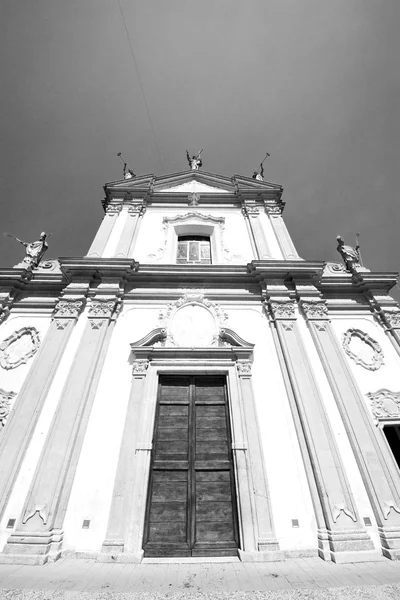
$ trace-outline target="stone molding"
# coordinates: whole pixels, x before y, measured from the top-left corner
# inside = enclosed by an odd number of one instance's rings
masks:
[[[301,307],[307,319],[311,320],[322,319],[326,320],[329,318],[327,304],[323,301],[301,301]]]
[[[14,333],[3,341],[0,345],[0,366],[7,370],[16,368],[22,364],[27,363],[30,358],[39,350],[40,341],[39,332],[33,327],[24,327],[13,332]],[[10,354],[10,348],[20,340],[24,336],[29,336],[30,338],[31,348],[20,353],[16,360],[12,361]]]
[[[378,370],[384,363],[384,356],[380,344],[366,333],[358,329],[349,329],[343,334],[342,345],[346,353],[357,365],[361,365],[366,369],[373,371]],[[372,358],[372,362],[366,362],[363,357],[353,352],[350,347],[351,341],[353,337],[356,337],[369,346],[373,350],[374,354]]]
[[[260,212],[259,206],[249,205],[243,202],[242,207],[242,212],[245,217],[252,217],[254,218],[259,216]]]
[[[385,388],[383,388],[373,393],[371,392],[366,394],[369,399],[373,415],[377,422],[381,421],[398,420],[400,419],[400,392],[393,392]]]
[[[11,400],[17,395],[16,392],[10,391],[8,392],[0,388],[0,427],[4,427],[7,418],[10,412]]]
[[[79,298],[81,299],[64,297],[59,300],[54,309],[52,317],[57,319],[62,318],[77,318],[81,312],[84,306],[85,302],[85,298]]]

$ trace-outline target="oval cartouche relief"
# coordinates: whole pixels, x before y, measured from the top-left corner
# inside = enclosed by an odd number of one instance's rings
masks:
[[[185,306],[176,311],[171,320],[169,328],[174,341],[177,346],[188,347],[203,347],[212,345],[218,332],[214,317],[208,309],[198,304],[194,303]]]
[[[358,364],[369,370],[373,371],[378,369],[384,364],[384,356],[381,347],[377,341],[372,338],[366,333],[358,329],[348,329],[343,336],[343,347],[346,353]]]
[[[3,341],[0,345],[0,366],[7,370],[15,368],[22,364],[26,363],[37,351],[39,347],[40,340],[38,331],[32,327],[25,327],[16,331],[10,336]]]

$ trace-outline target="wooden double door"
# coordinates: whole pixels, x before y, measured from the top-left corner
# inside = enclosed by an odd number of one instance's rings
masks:
[[[164,556],[228,556],[237,554],[238,542],[237,516],[226,382],[223,376],[168,376],[160,377],[157,402],[143,544],[145,557]]]

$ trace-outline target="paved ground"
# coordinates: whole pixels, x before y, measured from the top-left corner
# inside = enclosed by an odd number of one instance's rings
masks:
[[[156,564],[149,562],[138,564],[124,564],[98,563],[94,560],[65,558],[43,566],[0,565],[0,599],[15,600],[110,600],[114,598],[120,600],[173,600],[191,598],[231,600],[298,599],[351,600],[359,598],[365,600],[400,600],[400,563],[388,560],[372,563],[338,565],[315,558],[290,559],[279,563],[243,563],[239,562],[179,563]]]

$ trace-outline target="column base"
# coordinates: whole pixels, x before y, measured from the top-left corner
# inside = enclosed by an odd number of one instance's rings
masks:
[[[62,529],[54,529],[48,532],[40,532],[18,531],[14,532],[10,537],[7,542],[2,553],[0,553],[0,564],[17,564],[42,565],[48,562],[54,562],[61,557],[63,538],[64,535]]]
[[[320,530],[318,532],[318,554],[323,560],[332,561],[336,563],[365,562],[378,561],[383,559],[382,553],[374,547],[373,543],[367,532],[363,529],[343,530]]]
[[[238,549],[238,555],[241,562],[276,562],[285,560],[285,555],[283,551],[277,550],[265,551],[253,552],[249,552]]]
[[[400,560],[400,527],[378,527],[382,548],[382,552],[385,557],[391,560]]]

